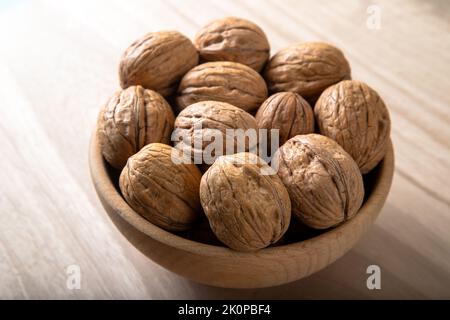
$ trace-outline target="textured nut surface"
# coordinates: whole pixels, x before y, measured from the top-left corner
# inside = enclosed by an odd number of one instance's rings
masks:
[[[267,97],[267,88],[263,78],[254,70],[240,63],[219,61],[221,62],[211,62],[202,64],[189,71],[183,78],[178,89],[177,105],[181,110],[196,102],[210,100],[226,102],[248,111],[256,110]]]
[[[146,146],[140,151],[129,159],[120,176],[119,185],[126,202],[137,212],[153,224],[168,230],[175,231],[188,229],[193,222],[200,216],[201,210],[199,199],[199,187],[201,176],[199,169],[193,164],[188,164],[179,151],[167,145],[158,143],[153,143]]]
[[[133,86],[123,90],[116,92],[108,101],[99,114],[97,125],[97,132],[103,155],[108,162],[114,167],[121,170],[125,165],[129,157],[136,153],[144,146],[150,143],[155,142],[169,143],[174,121],[174,117],[172,109],[161,95],[154,91],[145,89],[140,86]]]
[[[270,51],[270,45],[264,32],[256,24],[244,19],[233,17],[228,17],[215,20],[204,26],[197,34],[194,41],[201,58],[206,61],[231,61],[244,64],[259,72],[263,67],[269,57]]]
[[[281,178],[289,193],[292,204],[292,212],[304,223],[308,226],[317,229],[323,229],[334,226],[353,217],[358,211],[363,201],[364,191],[362,176],[356,163],[336,142],[327,137],[315,134],[299,135],[289,140],[279,148],[274,157],[275,167],[278,167],[278,174]]]
[[[251,153],[239,153],[234,155],[220,157],[208,170],[202,178],[200,188],[200,197],[203,208],[209,220],[212,230],[221,241],[231,248],[240,251],[249,251],[261,249],[279,240],[288,228],[291,214],[291,206],[288,193],[277,175],[261,175],[261,169],[271,169],[263,160]]]
[[[368,172],[374,168],[383,158],[386,152],[390,134],[390,119],[388,111],[384,103],[376,91],[360,81],[348,81],[343,81],[325,90],[317,102],[314,110],[320,133],[329,137],[338,142],[355,160],[363,174]]]
[[[280,92],[269,97],[260,107],[255,117],[259,128],[271,130],[272,129],[279,129],[279,144],[282,145],[289,139],[300,134],[314,133],[314,115],[311,107],[307,101],[302,98],[299,94],[291,92]]]
[[[175,91],[179,81],[185,73],[198,64],[198,53],[192,42],[186,37],[180,33],[175,31],[161,31],[149,33],[134,42],[124,53],[120,61],[119,72],[120,81],[122,88],[126,88],[132,85],[140,85],[146,88],[154,90],[166,97]]]
[[[325,43],[317,42],[306,42],[290,46],[280,51],[273,56],[268,63],[265,69],[265,78],[271,92],[289,91],[298,93],[304,98],[310,101],[315,99],[329,86],[345,79],[350,79],[350,67],[342,52],[334,46]]]
[[[191,105],[185,109],[181,111],[175,120],[175,129],[174,133],[178,142],[175,142],[175,147],[181,150],[186,154],[192,157],[196,157],[203,154],[203,152],[212,141],[211,137],[213,136],[215,130],[221,131],[222,135],[223,148],[219,154],[215,154],[213,160],[222,154],[226,154],[227,142],[226,129],[241,129],[245,131],[249,129],[257,130],[257,126],[256,121],[252,115],[239,108],[227,103],[215,101],[203,101]],[[249,140],[245,140],[245,150],[239,151],[248,151],[256,147],[257,141],[253,143]],[[238,141],[238,135],[236,134],[234,139],[230,139],[236,148]],[[230,152],[235,153],[237,150],[233,147]],[[202,143],[195,143],[199,141]]]

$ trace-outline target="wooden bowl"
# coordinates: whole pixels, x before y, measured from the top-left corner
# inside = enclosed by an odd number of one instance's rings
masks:
[[[110,169],[103,159],[96,134],[92,136],[89,156],[91,175],[100,200],[112,221],[124,236],[140,251],[155,262],[173,272],[198,282],[214,286],[232,288],[257,288],[275,286],[301,279],[322,269],[338,259],[353,247],[377,217],[386,199],[392,182],[394,166],[394,154],[391,142],[388,151],[384,159],[365,181],[367,197],[361,209],[354,218],[337,227],[310,239],[295,243],[271,247],[252,253],[237,252],[227,248],[195,242],[173,234],[154,225],[132,210],[124,200],[117,187],[117,174],[113,178]]]

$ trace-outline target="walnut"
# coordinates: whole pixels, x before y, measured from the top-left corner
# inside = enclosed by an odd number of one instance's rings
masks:
[[[127,164],[121,173],[119,183],[122,194],[128,204],[137,212],[152,223],[162,228],[173,231],[187,230],[200,215],[201,211],[198,192],[201,176],[199,169],[185,159],[180,151],[167,145],[158,143],[153,143],[146,146],[128,160]]]
[[[267,88],[263,78],[254,70],[242,64],[233,62],[211,62],[202,64],[189,71],[183,78],[178,89],[177,105],[180,109],[184,109],[189,105],[201,101],[210,100],[226,102],[241,108],[249,112],[258,108],[263,101],[267,98]]]
[[[172,109],[161,95],[154,91],[145,89],[140,86],[133,86],[123,90],[116,92],[109,100],[100,112],[97,124],[97,132],[103,155],[108,162],[117,169],[121,169],[125,166],[127,159],[138,151],[144,146],[150,143],[155,142],[169,143],[174,121],[174,117]]]
[[[179,81],[186,72],[198,64],[198,53],[192,42],[186,37],[180,33],[175,31],[161,31],[149,33],[134,42],[124,53],[120,62],[119,71],[120,81],[122,88],[126,88],[132,85],[142,85],[143,87],[157,91],[164,96],[168,96],[174,92]]]
[[[343,81],[325,90],[317,102],[315,108],[315,114],[320,133],[329,137],[338,142],[355,160],[363,174],[367,173],[375,167],[383,158],[386,152],[390,134],[390,119],[388,111],[383,101],[377,93],[367,85],[358,81]]]
[[[351,218],[358,212],[363,200],[364,192],[362,176],[357,165],[350,155],[346,152],[334,141],[327,137],[316,134],[294,136],[278,149],[274,156],[273,167],[278,169],[278,174],[281,178],[289,193],[292,204],[292,213],[308,226],[317,229],[325,229],[336,225]]]
[[[201,58],[205,61],[230,61],[244,64],[259,72],[263,67],[269,57],[270,51],[270,45],[264,32],[256,24],[244,19],[232,17],[223,18],[215,20],[203,27],[196,35],[194,42],[199,52]]]
[[[255,118],[243,110],[227,103],[215,101],[203,101],[191,105],[181,111],[175,120],[175,130],[173,135],[175,147],[181,150],[194,159],[200,159],[202,164],[211,164],[219,156],[227,153],[227,145],[231,153],[235,153],[238,151],[245,151],[254,150],[257,145],[257,136],[255,141],[246,138],[239,132],[235,132],[233,140],[226,130],[242,129],[244,132],[249,129],[253,129],[256,137],[257,130],[257,126]],[[210,150],[218,152],[211,152],[212,159],[199,158],[205,156],[204,152],[208,146],[215,141],[214,134],[221,132],[221,150]],[[239,139],[243,139],[243,145],[244,150],[237,150]],[[227,144],[227,137],[231,143]],[[200,164],[200,160],[195,162]]]
[[[316,42],[306,42],[290,46],[280,51],[273,56],[268,63],[265,69],[265,78],[271,92],[289,91],[298,93],[304,98],[309,101],[315,101],[323,91],[329,86],[345,79],[350,79],[350,68],[349,64],[341,51],[335,47],[326,43]]]
[[[262,159],[252,153],[240,153],[232,155],[219,157],[202,178],[200,186],[200,197],[203,208],[213,231],[222,242],[231,248],[240,251],[251,251],[261,249],[279,240],[286,231],[289,225],[291,213],[291,206],[288,193],[280,179],[273,171],[271,175],[265,175],[261,173],[271,169]]]
[[[255,117],[257,124],[260,129],[279,129],[279,144],[282,145],[289,139],[300,134],[314,133],[314,115],[311,107],[307,101],[302,98],[299,94],[291,92],[280,92],[269,97],[260,107]]]

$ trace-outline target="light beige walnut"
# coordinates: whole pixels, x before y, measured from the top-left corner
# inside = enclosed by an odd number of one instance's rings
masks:
[[[185,75],[181,81],[178,89],[177,104],[179,109],[183,109],[192,104],[197,102],[211,100],[216,101],[227,102],[248,112],[256,110],[267,97],[268,94],[266,84],[261,76],[254,70],[242,64],[233,62],[219,61],[221,62],[211,62],[202,64],[192,69]]]
[[[355,216],[362,204],[364,193],[363,181],[358,166],[348,153],[343,150],[336,142],[324,136],[316,134],[294,136],[278,149],[273,159],[273,167],[278,169],[278,174],[288,191],[292,202],[292,213],[308,226],[317,229],[323,229],[335,226]]]
[[[388,111],[383,101],[380,97],[377,92],[364,83],[354,80],[343,81],[325,90],[317,102],[314,110],[316,119],[320,133],[329,137],[338,142],[355,160],[363,174],[367,173],[375,167],[383,158],[386,152],[390,134],[390,119]]]
[[[187,230],[202,213],[199,198],[199,189],[201,174],[198,168],[182,155],[180,151],[167,145],[158,143],[153,143],[146,146],[136,154],[129,159],[120,176],[119,185],[123,196],[130,207],[152,223],[162,228],[172,231]]]
[[[219,157],[202,178],[200,186],[200,195],[201,203],[213,231],[219,240],[231,248],[240,251],[252,251],[264,248],[278,241],[288,228],[291,214],[291,205],[288,193],[280,179],[273,171],[271,175],[262,174],[262,172],[268,172],[272,169],[259,157],[250,153],[238,153],[238,154]]]
[[[163,97],[155,91],[145,89],[140,86],[133,86],[124,90],[118,91],[112,96],[101,110],[97,122],[97,132],[103,155],[107,161],[114,167],[121,170],[125,165],[129,157],[134,154],[147,144],[155,142],[169,143],[174,121],[174,115],[172,109]]]
[[[237,151],[255,151],[258,143],[257,128],[256,121],[253,116],[241,109],[227,103],[215,101],[203,101],[191,105],[181,111],[175,120],[175,128],[173,136],[175,147],[195,159],[197,164],[209,165],[213,163],[216,158],[221,155],[236,153]],[[254,134],[255,139],[252,140],[250,135],[246,136],[247,129]],[[242,146],[242,150],[237,148]],[[221,148],[215,148],[216,145]]]
[[[289,139],[300,134],[314,133],[314,116],[313,111],[309,103],[298,94],[293,92],[280,92],[269,97],[260,107],[255,117],[257,124],[260,129],[265,129],[270,130],[275,129],[279,129],[279,144],[282,145]]]
[[[350,67],[348,62],[341,51],[335,47],[329,44],[320,42],[305,42],[290,46],[280,51],[273,56],[268,63],[265,69],[264,77],[271,92],[276,92],[289,91],[298,93],[304,98],[309,101],[315,101],[323,91],[329,86],[345,79],[350,79],[351,75]]]
[[[252,22],[244,19],[233,17],[225,17],[225,18],[214,20],[203,27],[197,34],[194,41],[201,58],[205,61],[228,61],[237,62],[246,65],[259,72],[262,69],[269,57],[270,51],[270,46],[266,36],[262,29]]]
[[[178,83],[185,73],[198,64],[198,54],[196,49],[192,42],[186,37],[177,31],[160,31],[146,34],[134,42],[123,54],[120,62],[119,71],[120,82],[123,89],[133,85],[140,85],[148,89],[154,90],[165,96],[172,94],[176,89]]]

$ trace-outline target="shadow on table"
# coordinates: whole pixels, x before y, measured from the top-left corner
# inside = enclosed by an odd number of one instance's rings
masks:
[[[406,298],[410,299],[450,297],[450,292],[447,288],[450,280],[449,272],[428,260],[419,252],[401,241],[378,225],[374,225],[368,233],[355,248],[342,258],[323,270],[307,278],[288,284],[276,287],[261,289],[225,289],[206,286],[186,280],[186,285],[191,288],[191,298],[204,299],[288,299],[304,298],[309,299],[319,298],[330,299],[381,299]],[[368,265],[380,265],[381,271],[381,290],[368,290],[366,283],[369,276],[366,272]],[[385,214],[404,214],[392,206],[386,205],[384,210]],[[427,291],[427,296],[422,292],[425,287]]]

